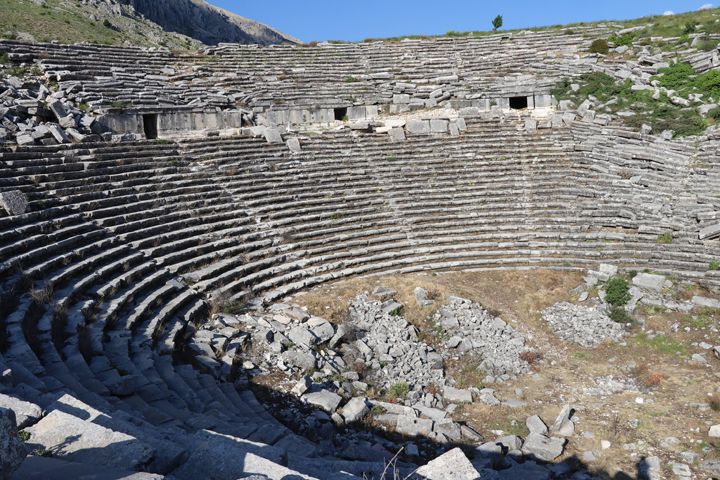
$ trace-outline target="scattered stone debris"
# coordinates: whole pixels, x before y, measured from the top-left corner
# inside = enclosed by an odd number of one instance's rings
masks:
[[[600,306],[591,307],[581,306],[565,302],[561,302],[546,309],[542,314],[542,318],[549,324],[555,335],[564,340],[575,343],[585,347],[593,347],[608,341],[621,342],[626,332],[624,327],[610,319]]]
[[[610,376],[598,377],[594,379],[596,386],[583,388],[583,392],[587,395],[596,396],[607,396],[627,392],[640,392],[633,378],[616,378],[610,374]]]
[[[380,301],[372,301],[365,295],[359,295],[349,307],[349,323],[356,332],[358,338],[345,350],[352,355],[354,349],[356,362],[366,366],[373,372],[371,376],[383,386],[388,388],[400,382],[407,384],[412,391],[418,392],[428,384],[443,385],[445,381],[442,356],[427,344],[419,340],[416,328],[401,316],[402,305],[392,300]]]
[[[2,206],[9,215],[20,215],[26,212],[28,202],[26,196],[20,190],[13,190],[5,192],[0,192],[0,206]]]
[[[528,371],[529,367],[528,363],[522,359],[522,354],[529,350],[525,345],[525,337],[500,318],[492,315],[477,303],[458,297],[449,297],[447,305],[442,306],[433,317],[433,323],[450,338],[446,342],[447,347],[462,355],[472,355],[478,357],[481,361],[480,367],[496,380],[508,380]]]
[[[52,91],[36,76],[21,78],[13,76],[0,76],[0,117],[0,143],[15,143],[20,146],[37,145],[49,145],[95,141],[99,141],[104,130],[94,117],[80,110],[68,98],[68,93],[62,90]]]

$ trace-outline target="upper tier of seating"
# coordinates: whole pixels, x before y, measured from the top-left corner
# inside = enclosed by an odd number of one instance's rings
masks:
[[[227,108],[239,104],[254,107],[339,107],[361,104],[389,104],[396,93],[405,93],[420,98],[428,98],[430,93],[440,88],[455,99],[486,98],[507,95],[515,91],[525,94],[536,92],[546,93],[560,78],[588,71],[597,59],[586,50],[593,39],[608,33],[608,27],[594,26],[563,30],[529,31],[478,36],[344,44],[322,44],[315,46],[255,46],[227,45],[211,48],[204,54],[175,53],[164,50],[88,45],[29,44],[13,41],[0,41],[0,51],[8,51],[14,61],[37,61],[40,67],[80,102],[107,108],[114,106],[152,110],[183,107],[214,107]]]

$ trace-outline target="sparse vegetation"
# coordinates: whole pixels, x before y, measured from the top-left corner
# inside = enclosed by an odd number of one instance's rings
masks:
[[[625,125],[638,129],[644,124],[650,125],[654,132],[661,132],[665,130],[672,130],[676,137],[698,135],[704,132],[708,125],[706,121],[699,113],[696,108],[679,106],[672,103],[666,95],[662,94],[653,99],[653,92],[647,90],[633,91],[631,80],[620,82],[606,74],[594,72],[561,82],[552,90],[552,94],[559,100],[570,99],[578,105],[591,96],[597,98],[595,102],[600,113],[606,113],[615,114],[619,112],[629,112],[633,113],[619,118]],[[574,82],[579,85],[578,91],[573,91],[571,86]]]
[[[120,100],[115,100],[111,102],[110,106],[114,109],[123,109],[126,107],[126,103],[124,101]]]
[[[589,48],[589,53],[602,54],[604,55],[609,53],[609,46],[607,41],[603,39],[595,39],[591,44]]]
[[[47,285],[41,288],[31,290],[30,296],[32,300],[36,305],[45,306],[49,305],[52,300],[53,296],[53,289],[51,285]]]
[[[31,435],[28,431],[24,430],[20,430],[19,432],[18,430],[18,437],[24,442],[30,441]]]
[[[399,382],[394,384],[388,389],[387,394],[388,398],[392,399],[392,400],[405,398],[409,392],[409,385],[404,382]]]
[[[610,36],[609,41],[613,43],[616,47],[623,46],[632,47],[636,36],[635,32],[630,32],[620,35],[614,34]]]
[[[634,339],[639,346],[650,349],[656,352],[661,353],[675,355],[685,355],[687,352],[687,347],[681,343],[664,334],[652,335],[652,336],[645,333],[641,333]]]
[[[660,372],[654,371],[650,371],[647,363],[642,363],[633,369],[632,373],[642,385],[648,388],[652,388],[657,387],[668,378],[666,375]]]
[[[672,233],[668,232],[667,232],[658,236],[657,241],[658,244],[670,244],[673,242],[673,238]]]
[[[520,359],[524,361],[530,365],[534,365],[541,360],[541,356],[539,353],[532,351],[527,351],[520,354]]]
[[[714,260],[709,263],[709,270],[713,271],[717,271],[720,270],[720,262],[716,261],[718,260]]]
[[[113,44],[118,45],[127,42],[135,45],[150,46],[165,46],[177,49],[197,49],[199,42],[171,32],[166,32],[144,20],[123,16],[112,17],[112,21],[107,19],[97,20],[92,8],[76,2],[66,2],[62,0],[45,0],[43,3],[23,0],[0,0],[0,37],[13,40],[18,38],[20,32],[31,35],[36,41],[47,42],[56,40],[62,43],[86,42],[109,45]]]
[[[715,412],[720,412],[720,394],[714,393],[710,398],[708,402],[709,405],[711,409]]]
[[[53,455],[51,450],[45,448],[41,448],[34,451],[33,454],[34,455],[42,457],[52,457]]]
[[[705,312],[700,312],[694,315],[687,315],[682,318],[682,323],[687,325],[698,329],[702,329],[706,328],[710,325],[712,321],[710,315]]]
[[[242,302],[237,300],[233,300],[226,296],[219,296],[221,297],[211,298],[209,302],[209,312],[210,316],[220,313],[235,314],[239,314],[245,312],[246,305]]]

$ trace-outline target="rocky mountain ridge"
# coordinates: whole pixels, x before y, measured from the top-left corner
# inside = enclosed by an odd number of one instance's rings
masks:
[[[15,39],[26,41],[72,43],[86,42],[101,44],[128,45],[190,49],[220,43],[265,44],[299,43],[297,40],[270,27],[221,9],[203,0],[8,0],[3,3],[3,13],[0,17],[0,38]]]
[[[132,6],[136,12],[142,15],[147,19],[156,23],[167,31],[179,33],[197,40],[206,44],[215,44],[224,42],[250,44],[255,43],[265,45],[283,43],[297,43],[297,40],[270,27],[219,8],[203,0],[117,0],[121,4]],[[112,2],[116,0],[105,0]]]

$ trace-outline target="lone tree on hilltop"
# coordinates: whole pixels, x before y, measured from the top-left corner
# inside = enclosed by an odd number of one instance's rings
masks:
[[[492,20],[493,30],[494,31],[496,31],[503,26],[503,17],[502,15],[498,15]]]

